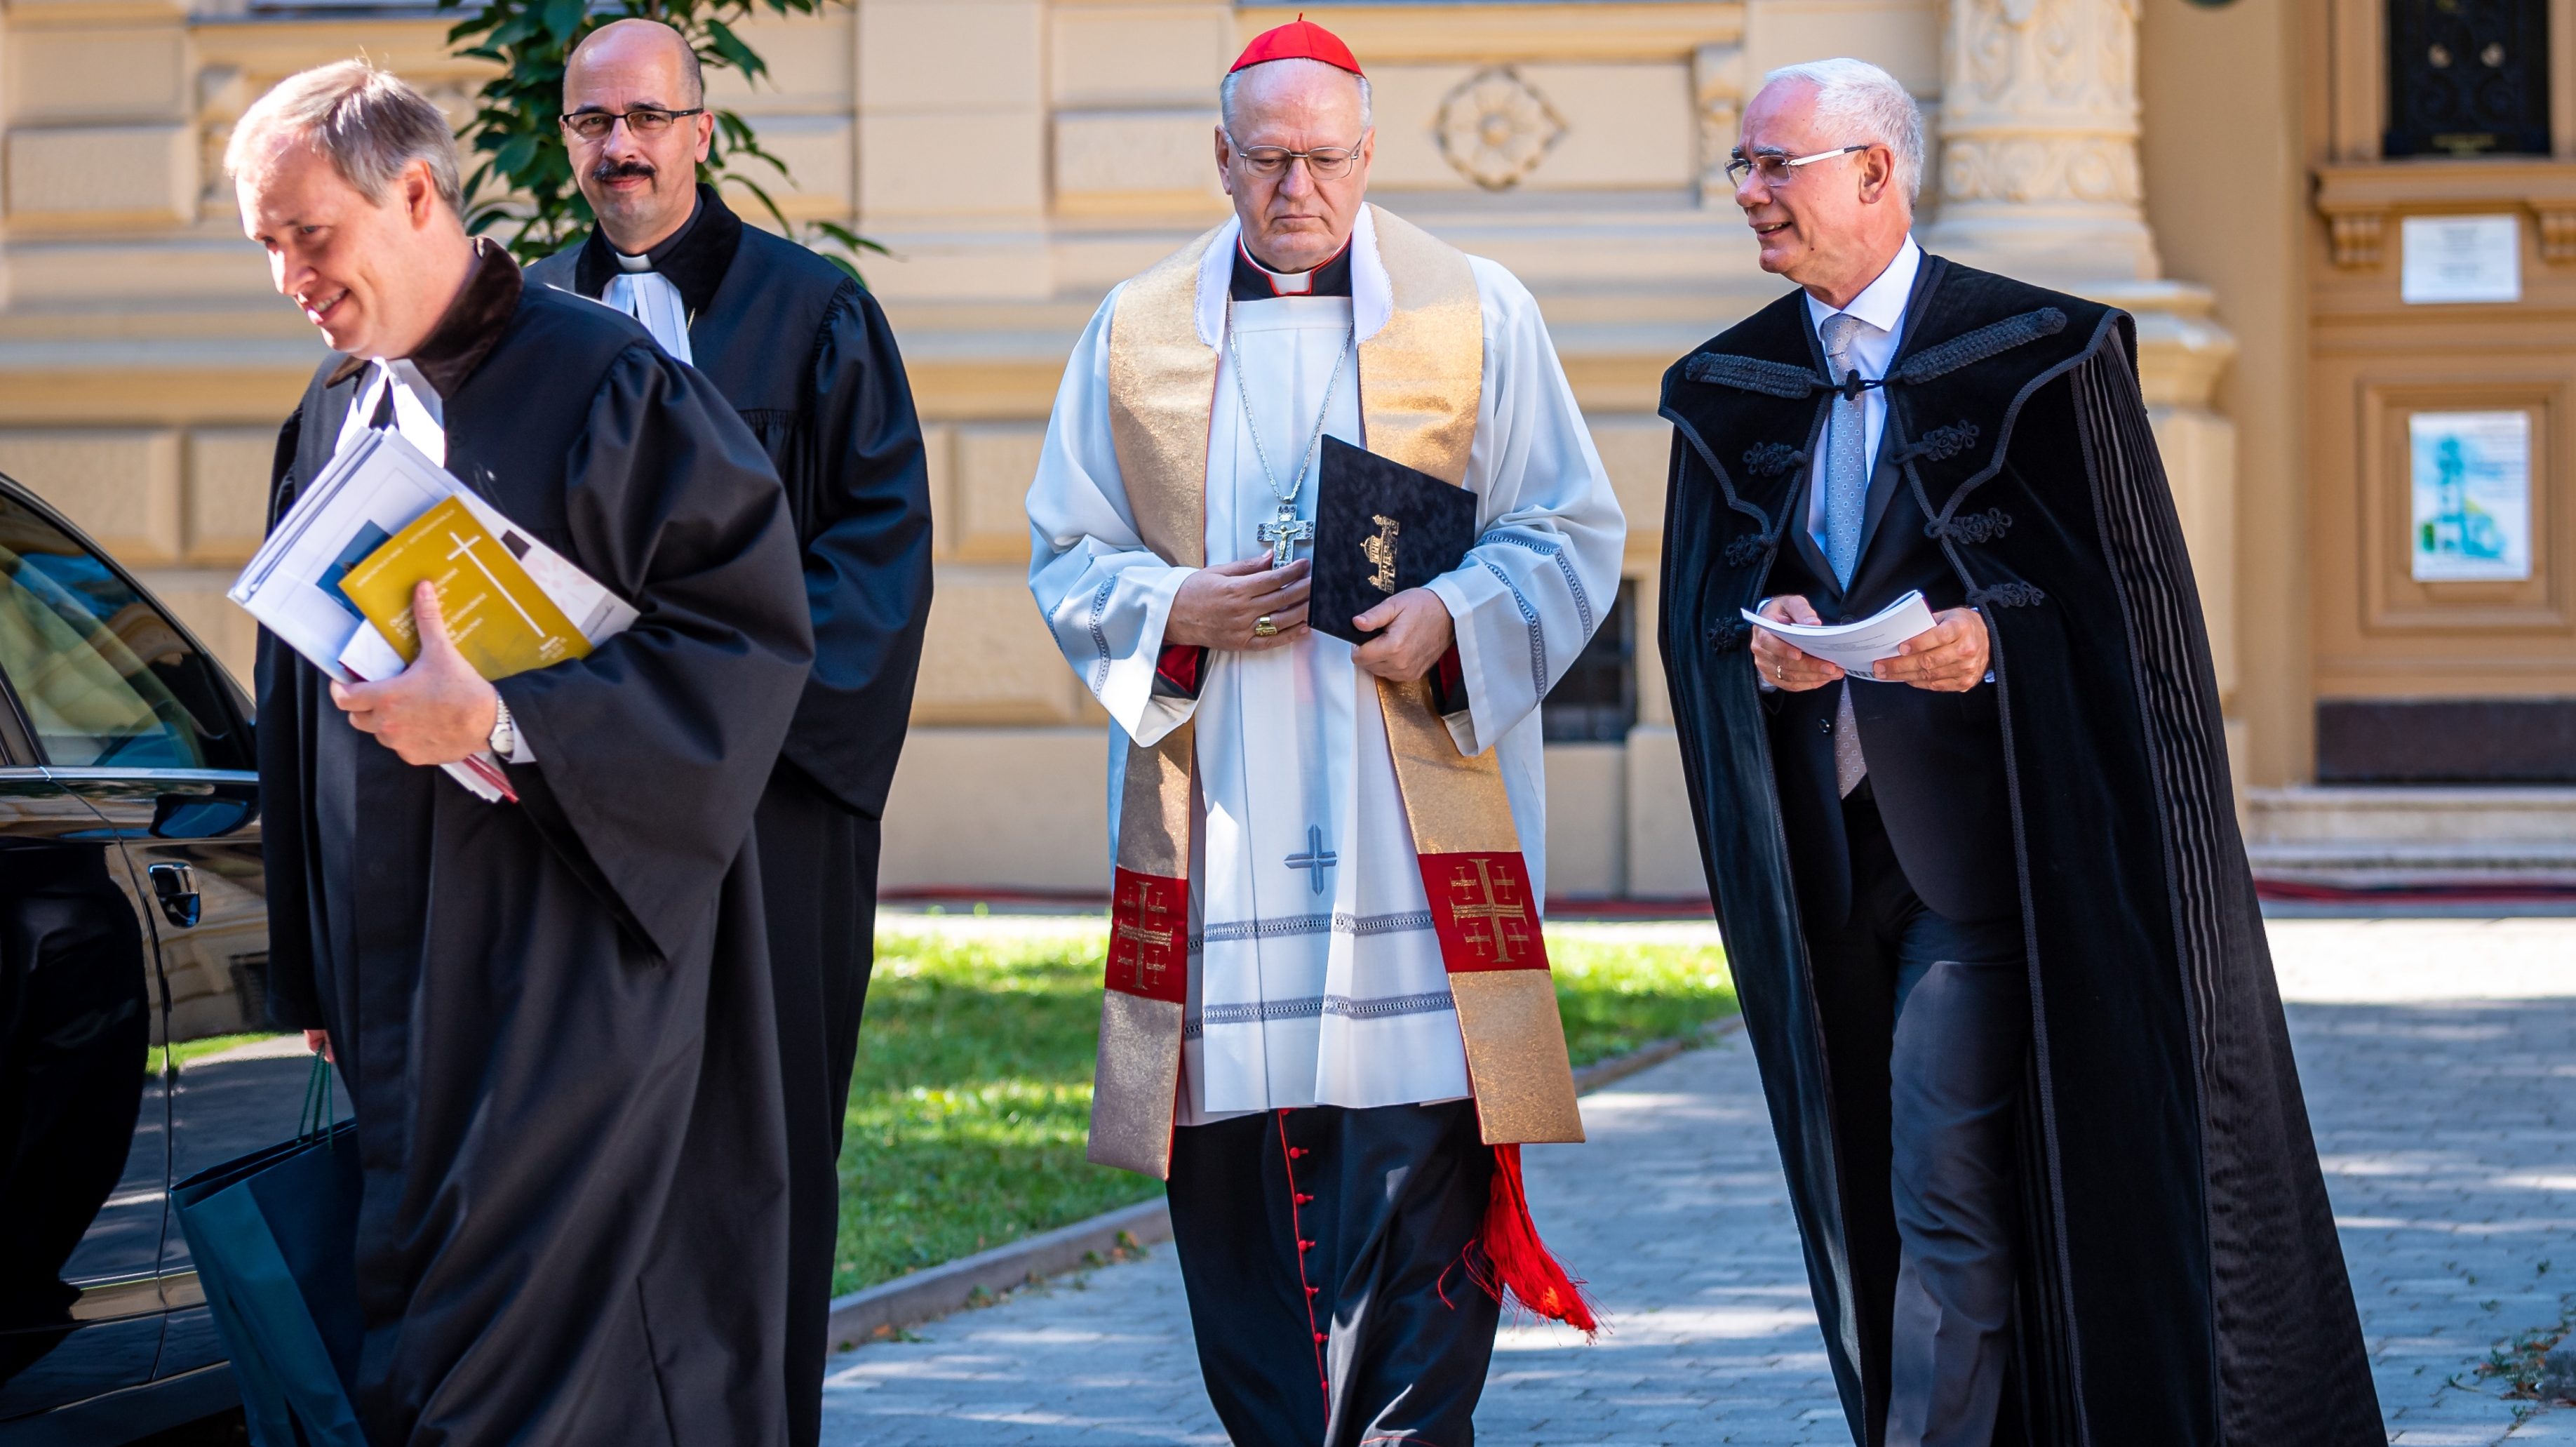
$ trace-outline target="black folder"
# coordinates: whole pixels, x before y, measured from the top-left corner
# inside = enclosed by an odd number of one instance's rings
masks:
[[[1315,630],[1359,644],[1378,636],[1356,627],[1349,621],[1403,590],[1419,587],[1460,565],[1476,537],[1478,499],[1469,491],[1327,435],[1322,441],[1309,623]]]

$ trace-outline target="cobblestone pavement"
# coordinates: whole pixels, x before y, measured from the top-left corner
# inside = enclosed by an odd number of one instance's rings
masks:
[[[2472,1374],[2498,1339],[2558,1322],[2576,1301],[2576,921],[2297,921],[2272,925],[2285,997],[2393,1443],[2414,1447],[2576,1442],[2576,1409],[2524,1413]],[[1849,1442],[1831,1389],[1750,1053],[1735,1039],[1641,1074],[1584,1100],[1590,1146],[1532,1149],[1529,1186],[1542,1228],[1609,1309],[1611,1330],[1593,1346],[1559,1327],[1507,1328],[1477,1420],[1489,1447],[1671,1443],[1843,1444]],[[1200,1387],[1176,1265],[1167,1246],[1142,1263],[1105,1269],[919,1329],[917,1341],[876,1344],[836,1358],[826,1405],[827,1443],[1001,1447],[1005,1444],[1223,1443]]]

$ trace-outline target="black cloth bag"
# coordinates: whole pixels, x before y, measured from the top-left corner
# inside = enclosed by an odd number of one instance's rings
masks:
[[[296,1138],[206,1170],[175,1186],[172,1204],[190,1247],[213,1317],[226,1342],[254,1447],[368,1447],[351,1396],[362,1332],[353,1263],[361,1184],[355,1123],[324,1124],[331,1100],[330,1068],[318,1056],[305,1125]]]

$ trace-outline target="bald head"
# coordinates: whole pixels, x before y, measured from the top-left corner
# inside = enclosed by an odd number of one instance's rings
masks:
[[[687,41],[669,25],[646,19],[620,19],[588,34],[567,58],[563,106],[567,117],[616,117],[600,135],[588,136],[568,123],[565,133],[576,181],[612,246],[630,255],[646,252],[686,224],[695,208],[697,167],[710,155],[714,119],[704,112],[704,94],[698,59]]]
[[[704,86],[700,62],[693,48],[675,28],[661,21],[639,18],[618,19],[587,34],[569,53],[566,64],[567,111],[573,109],[569,97],[585,71],[595,68],[642,67],[662,71],[673,85],[672,108],[692,108],[704,102]]]
[[[1247,125],[1247,113],[1283,107],[1332,109],[1346,104],[1346,98],[1356,96],[1356,113],[1362,131],[1372,124],[1372,90],[1366,78],[1317,60],[1295,57],[1254,65],[1229,74],[1220,87],[1220,115],[1227,128],[1238,131]]]

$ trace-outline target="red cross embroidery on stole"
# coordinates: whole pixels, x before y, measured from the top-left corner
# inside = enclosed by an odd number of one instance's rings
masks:
[[[1114,869],[1112,931],[1107,958],[1105,984],[1109,989],[1144,998],[1179,1003],[1186,999],[1186,880]]]
[[[1523,857],[1517,851],[1491,854],[1424,854],[1420,861],[1445,962],[1450,971],[1546,969],[1546,959]]]

